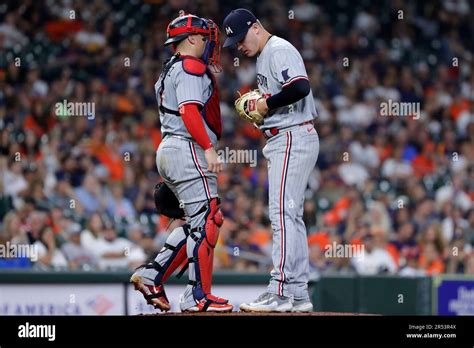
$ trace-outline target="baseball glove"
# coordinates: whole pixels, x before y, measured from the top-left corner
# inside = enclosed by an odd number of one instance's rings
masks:
[[[257,107],[257,103],[259,99],[264,98],[262,94],[257,90],[253,90],[240,96],[235,102],[235,108],[240,118],[248,122],[252,123],[256,126],[262,125],[264,120],[264,115],[259,114]]]
[[[155,205],[158,213],[174,219],[183,219],[185,214],[184,211],[180,206],[179,201],[169,187],[163,182],[155,185],[154,194]]]

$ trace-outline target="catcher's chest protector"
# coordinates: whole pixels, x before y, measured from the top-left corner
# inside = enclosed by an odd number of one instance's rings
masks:
[[[173,65],[177,63],[183,64],[183,70],[187,73],[192,75],[201,76],[207,75],[211,82],[210,88],[212,88],[211,94],[200,111],[206,124],[216,136],[218,140],[221,138],[222,130],[221,112],[220,111],[218,86],[215,77],[204,62],[197,58],[189,56],[182,57],[180,56],[175,56],[166,63],[161,75],[161,80],[159,96],[160,104],[160,111],[164,113],[171,114],[180,117],[180,114],[178,110],[171,110],[162,106],[163,96],[165,89],[165,79]]]
[[[218,86],[214,76],[207,67],[206,73],[212,81],[212,85],[213,89],[212,94],[208,101],[206,102],[202,112],[204,119],[209,127],[216,135],[219,140],[221,137],[222,131],[221,110],[220,112],[219,97]]]

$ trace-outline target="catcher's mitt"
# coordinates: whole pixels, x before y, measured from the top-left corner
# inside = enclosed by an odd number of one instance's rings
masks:
[[[257,126],[262,125],[264,120],[264,115],[259,114],[257,107],[257,103],[259,99],[264,98],[262,94],[257,90],[253,90],[240,96],[235,102],[235,108],[240,118]]]
[[[156,208],[159,214],[175,219],[180,219],[184,218],[185,213],[181,207],[178,200],[174,194],[168,186],[163,182],[161,182],[155,186],[154,193],[154,197]]]

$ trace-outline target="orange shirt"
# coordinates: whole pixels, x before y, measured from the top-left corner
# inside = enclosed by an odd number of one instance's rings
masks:
[[[380,160],[383,162],[388,158],[390,157],[393,151],[392,145],[388,144],[383,147],[381,147],[377,149]]]
[[[40,126],[30,114],[29,116],[27,116],[23,124],[23,128],[30,130],[39,138],[44,135],[47,132],[40,127]],[[47,126],[48,130],[49,130],[54,127],[55,123],[56,123],[54,119],[52,118],[48,118],[47,122]]]
[[[126,97],[127,96],[120,95],[119,97],[118,95],[117,103],[116,107],[119,112],[128,113],[133,113],[135,110],[135,108],[131,100]]]
[[[337,201],[334,205],[331,210],[327,211],[323,216],[323,219],[326,225],[330,225],[331,226],[335,225],[345,218],[346,214],[351,202],[350,198],[346,197],[343,197]]]
[[[325,250],[325,247],[330,244],[330,240],[329,236],[327,232],[326,232],[321,231],[316,233],[309,236],[308,239],[308,245],[312,245],[315,244],[319,245],[319,246],[321,250]]]
[[[439,258],[433,261],[428,264],[424,256],[425,255],[421,255],[419,259],[419,263],[420,267],[424,269],[427,273],[428,274],[433,275],[443,273],[445,272],[445,266],[442,260]]]
[[[257,229],[252,231],[250,235],[248,240],[250,244],[258,245],[261,249],[265,247],[271,240],[271,235],[269,231],[265,229]]]
[[[416,156],[411,163],[415,176],[420,177],[422,177],[435,171],[435,165],[433,161],[420,154],[420,155]]]
[[[109,171],[111,180],[123,180],[124,176],[124,170],[125,170],[123,158],[112,149],[104,144],[99,144],[95,145],[91,144],[91,152]]]
[[[145,128],[143,125],[139,125],[137,129],[137,133],[136,135],[142,138],[146,137],[147,138],[151,138],[153,142],[154,147],[156,150],[161,142],[162,138],[162,137],[160,129],[154,127],[150,129]]]
[[[449,109],[449,113],[451,117],[455,122],[459,116],[463,111],[467,111],[469,108],[469,103],[467,100],[464,99],[459,102],[459,103],[456,104],[452,104]]]
[[[388,243],[385,249],[387,250],[396,264],[398,269],[400,260],[400,254],[397,248],[392,243]]]

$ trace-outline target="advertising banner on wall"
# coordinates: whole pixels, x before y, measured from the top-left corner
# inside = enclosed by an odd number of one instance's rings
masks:
[[[438,315],[454,316],[457,315],[474,315],[474,277],[456,276],[445,275],[436,277],[433,280],[433,314]]]
[[[0,315],[122,315],[125,313],[124,288],[124,284],[0,284]]]
[[[132,285],[116,284],[0,284],[0,315],[127,315],[160,313],[145,302],[142,295],[134,289]],[[238,310],[239,305],[243,302],[253,300],[266,290],[266,285],[213,285],[213,294],[229,299],[230,303],[234,305],[234,310]],[[179,303],[179,297],[184,292],[185,286],[171,284],[166,286],[166,291],[171,304],[171,312],[180,312]]]

